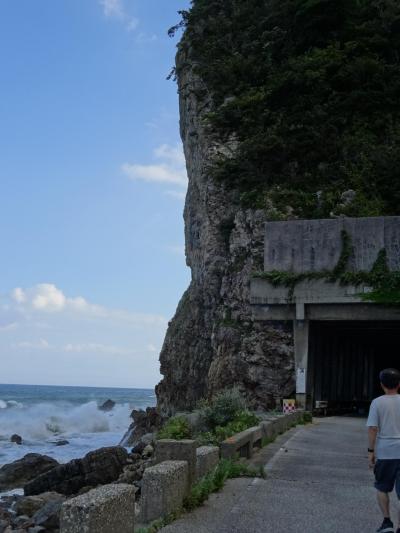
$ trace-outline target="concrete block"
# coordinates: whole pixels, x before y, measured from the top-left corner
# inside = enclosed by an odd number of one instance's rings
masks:
[[[140,521],[145,524],[166,516],[171,513],[180,509],[184,498],[188,492],[188,484],[189,470],[187,461],[166,461],[151,467],[147,468],[144,473],[142,483],[140,517]]]
[[[156,464],[166,461],[187,461],[189,470],[189,475],[188,480],[189,486],[193,484],[196,478],[196,466],[197,462],[196,453],[196,442],[193,440],[181,440],[164,439],[156,441],[155,454],[155,458]]]
[[[254,430],[253,431],[253,448],[261,448],[262,446],[262,440],[263,434],[261,426],[256,426],[250,429]]]
[[[121,484],[109,484],[92,490],[82,495],[67,501],[61,506],[60,523],[60,533],[109,533],[113,532],[124,533],[134,533],[135,503],[135,491],[133,485]]]
[[[219,461],[219,447],[213,446],[204,446],[197,448],[196,453],[197,458],[196,471],[196,480],[199,480],[213,470],[217,465]]]
[[[297,424],[301,419],[303,415],[303,411],[298,411],[288,414],[275,416],[274,418],[262,421],[260,425],[261,425],[263,437],[269,439],[274,439],[280,434],[286,431],[291,428],[293,424]]]
[[[241,457],[251,458],[253,454],[254,432],[254,428],[251,428],[234,435],[221,443],[221,458],[235,460],[238,456]]]

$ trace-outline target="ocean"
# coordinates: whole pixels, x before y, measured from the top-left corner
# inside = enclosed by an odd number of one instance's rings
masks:
[[[144,409],[157,403],[153,389],[134,389],[52,386],[18,385],[0,385],[0,466],[18,459],[31,452],[48,455],[63,463],[75,458],[82,457],[90,451],[105,446],[118,445],[131,423],[130,414],[133,409]],[[97,408],[109,399],[113,400],[116,404],[113,410],[105,413]],[[22,446],[11,442],[10,437],[14,434],[20,435],[23,440]],[[68,444],[56,447],[56,441],[67,440]]]

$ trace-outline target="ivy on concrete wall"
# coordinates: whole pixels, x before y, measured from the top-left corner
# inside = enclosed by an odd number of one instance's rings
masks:
[[[297,285],[304,281],[322,280],[329,283],[334,283],[338,282],[342,285],[353,286],[357,287],[364,286],[372,289],[368,292],[360,293],[360,297],[365,301],[390,305],[400,305],[400,271],[390,271],[387,262],[387,254],[385,249],[380,250],[371,271],[348,271],[348,264],[353,252],[353,246],[349,235],[344,229],[341,234],[342,242],[342,248],[340,256],[336,265],[332,270],[313,271],[300,273],[276,270],[267,272],[261,272],[254,274],[255,277],[267,280],[274,286],[283,286],[288,288],[288,300],[292,301],[294,296],[294,292]]]

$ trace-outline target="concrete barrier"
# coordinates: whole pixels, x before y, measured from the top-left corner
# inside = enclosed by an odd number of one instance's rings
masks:
[[[197,458],[196,467],[196,480],[199,480],[213,470],[217,465],[219,461],[219,447],[213,446],[204,446],[197,448],[196,453]]]
[[[147,468],[144,473],[142,481],[140,517],[140,522],[146,524],[163,517],[181,508],[184,498],[188,492],[189,469],[187,461],[166,461],[151,467]]]
[[[253,454],[254,439],[256,435],[255,428],[251,428],[234,435],[221,443],[221,457],[225,459],[235,460],[239,457],[251,458]]]
[[[301,421],[305,411],[297,411],[289,414],[276,415],[272,417],[263,420],[260,425],[246,430],[227,439],[221,443],[221,458],[236,460],[239,457],[251,458],[255,448],[261,448],[263,438],[274,440],[280,434],[286,431]]]
[[[271,439],[275,439],[278,435],[288,430],[294,425],[298,424],[302,419],[305,411],[296,411],[290,414],[280,415],[276,416],[269,419],[263,420],[260,424],[262,430],[262,434],[263,438]]]
[[[111,484],[99,487],[75,498],[69,500],[62,504],[60,518],[60,533],[108,533],[112,532],[125,533],[134,533],[135,505],[135,491],[133,485],[121,484]]]
[[[155,460],[156,464],[166,461],[187,461],[188,465],[188,484],[189,482],[188,490],[194,482],[196,478],[196,466],[197,462],[196,453],[196,442],[192,440],[183,439],[185,440],[162,439],[156,441],[155,452]]]

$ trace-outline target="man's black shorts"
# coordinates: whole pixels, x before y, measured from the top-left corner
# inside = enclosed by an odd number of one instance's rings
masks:
[[[377,460],[374,468],[375,480],[375,487],[378,491],[386,493],[391,492],[396,484],[396,492],[399,499],[400,499],[400,459],[384,459],[382,460]]]

